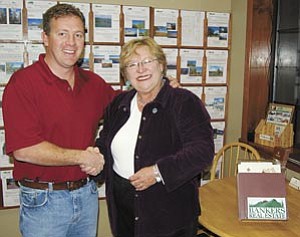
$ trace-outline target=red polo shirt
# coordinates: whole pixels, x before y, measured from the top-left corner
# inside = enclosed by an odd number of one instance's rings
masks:
[[[75,83],[73,91],[67,81],[59,78],[52,73],[44,61],[44,54],[41,54],[38,62],[14,73],[5,89],[3,97],[3,112],[6,140],[6,153],[11,153],[18,149],[34,145],[44,141],[48,141],[64,148],[81,149],[85,149],[89,146],[94,145],[95,134],[99,121],[102,117],[106,107],[111,101],[116,93],[102,78],[92,72],[75,67]],[[24,178],[43,181],[52,181],[57,182],[78,180],[87,176],[78,166],[41,166],[14,160],[14,180],[19,180]]]

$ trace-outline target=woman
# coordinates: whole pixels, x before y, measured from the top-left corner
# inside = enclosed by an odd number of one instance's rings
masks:
[[[118,95],[106,111],[103,129],[98,140],[97,144],[105,158],[106,193],[111,225],[114,236],[123,237],[176,237],[189,237],[196,236],[198,217],[200,210],[198,192],[199,183],[198,176],[211,162],[214,154],[213,133],[208,113],[199,98],[187,90],[178,88],[172,88],[164,78],[166,71],[166,58],[160,46],[152,38],[132,39],[123,46],[120,59],[121,71],[125,79],[131,83],[133,89]]]

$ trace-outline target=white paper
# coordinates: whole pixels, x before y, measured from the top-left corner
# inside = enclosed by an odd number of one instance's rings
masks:
[[[202,186],[209,182],[210,182],[210,170],[206,170],[202,172],[202,175],[200,183],[201,185]]]
[[[98,186],[98,197],[101,198],[105,198],[106,196],[106,192],[105,194],[106,190],[105,192],[106,188],[106,184],[104,183],[100,183],[102,184],[97,184]]]
[[[185,46],[203,46],[204,28],[204,21],[205,13],[200,11],[193,11],[181,10],[181,17],[182,21],[181,32],[182,30],[181,44]]]
[[[90,45],[85,45],[84,50],[81,55],[79,61],[79,66],[85,70],[90,70]]]
[[[215,153],[217,153],[224,145],[224,137],[225,125],[225,121],[222,121],[218,122],[211,122],[212,128],[213,126],[214,136],[214,143]]]
[[[20,204],[19,199],[19,188],[16,184],[13,178],[12,170],[2,170],[4,171],[0,171],[1,173],[2,186],[3,204],[4,207],[14,206],[18,206]]]
[[[206,83],[226,83],[227,81],[227,71],[228,51],[226,50],[207,50],[206,52],[207,60],[206,81]]]
[[[134,38],[138,38],[146,36],[149,36],[150,22],[150,8],[148,7],[127,6],[123,6],[124,20],[124,41],[126,42]]]
[[[205,87],[204,91],[205,97],[205,105],[207,110],[211,117],[211,119],[224,119],[225,117],[226,96],[227,91],[227,87]]]
[[[182,84],[197,83],[202,83],[203,64],[202,66],[204,51],[200,49],[180,49],[181,62],[180,81]]]
[[[240,162],[240,164],[238,164],[238,173],[281,173],[281,167],[280,163],[276,164],[274,164],[271,162],[256,162],[252,161],[254,162]]]
[[[77,8],[80,9],[80,10],[83,14],[85,18],[85,27],[86,31],[85,36],[85,41],[88,42],[89,42],[89,30],[90,32],[89,24],[89,20],[90,4],[88,3],[83,3],[67,2],[61,2],[59,3],[64,3],[71,4]]]
[[[177,45],[178,31],[177,18],[178,20],[178,10],[168,9],[155,9],[154,12],[154,39],[158,44],[163,45]]]
[[[22,40],[23,38],[22,21],[22,13],[23,1],[21,0],[0,0],[0,32],[0,39],[15,40]]]
[[[3,127],[4,125],[3,116],[2,107],[0,107],[0,127]]]
[[[202,86],[183,86],[183,88],[188,90],[195,94],[197,96],[201,99],[202,98],[203,88]]]
[[[120,62],[119,64],[120,50],[121,50],[120,46],[98,45],[93,45],[94,65],[94,72],[99,75],[108,83],[120,83]]]
[[[177,78],[177,67],[178,53],[178,49],[176,48],[163,48],[163,50],[166,56],[167,64],[167,70],[166,74],[175,78]]]
[[[211,122],[214,132],[214,140],[215,154],[223,147],[224,139],[225,121],[222,121],[218,122]],[[203,172],[203,173],[201,181],[201,185],[203,185],[209,182],[211,174],[210,169]],[[218,179],[220,178],[221,172],[221,165],[223,157],[221,157],[218,161],[215,172],[215,178]]]
[[[221,174],[222,166],[223,157],[219,159],[216,167],[215,177],[216,179],[220,179],[221,178]]]
[[[39,40],[41,41],[42,23],[43,19],[42,18],[43,13],[51,7],[57,4],[55,3],[57,2],[50,1],[30,0],[26,0],[27,15],[28,33],[28,39],[31,40]]]
[[[13,167],[13,162],[7,154],[6,156],[5,149],[5,132],[2,128],[0,131],[0,166],[1,168],[6,167]],[[1,118],[2,116],[2,107],[1,109]]]
[[[2,104],[2,100],[5,87],[4,86],[0,86],[0,100]]]
[[[0,84],[6,84],[13,73],[14,72],[19,69],[24,67],[23,52],[24,54],[24,46],[23,44],[11,43],[0,43],[0,56],[1,54],[0,61]]]
[[[25,65],[27,66],[32,64],[38,60],[41,53],[45,53],[45,48],[43,44],[27,44],[26,46],[26,50],[28,59],[28,63]]]
[[[276,129],[278,130],[276,134],[279,135],[285,127],[286,125],[290,123],[292,118],[293,112],[293,107],[291,106],[287,106],[279,104],[272,104],[268,111],[267,118],[266,122],[269,123],[274,124],[279,126]]]
[[[94,42],[119,42],[120,40],[120,6],[118,5],[108,5],[96,4],[92,4],[92,7],[94,15],[93,24],[94,22]]]
[[[229,18],[230,14],[229,13],[225,13],[207,12],[208,29],[207,46],[210,47],[228,47],[228,42],[229,22]]]
[[[120,85],[111,85],[111,87],[115,90],[122,90],[122,86]]]

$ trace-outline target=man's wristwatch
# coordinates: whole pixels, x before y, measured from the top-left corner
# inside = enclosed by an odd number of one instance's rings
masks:
[[[161,182],[162,180],[160,174],[156,165],[154,165],[153,168],[156,182]]]

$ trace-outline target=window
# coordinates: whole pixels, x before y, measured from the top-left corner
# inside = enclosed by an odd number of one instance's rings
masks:
[[[274,0],[274,9],[277,9],[277,15],[274,19],[274,39],[272,61],[271,65],[272,69],[272,73],[270,87],[270,102],[289,104],[295,105],[294,132],[295,132],[294,143],[294,147],[300,147],[300,36],[299,27],[300,23],[299,12],[299,0]]]

